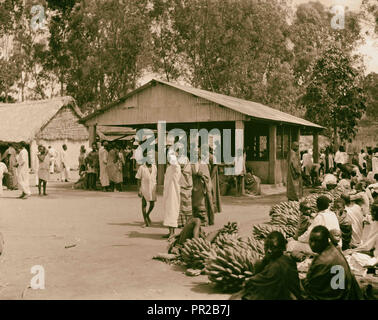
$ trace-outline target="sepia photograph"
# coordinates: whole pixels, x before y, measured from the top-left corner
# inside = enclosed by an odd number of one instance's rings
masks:
[[[137,319],[168,318],[195,319],[209,318],[240,319],[242,310],[251,301],[378,300],[378,2],[374,0],[0,0],[0,301],[51,300],[121,300],[140,313]]]

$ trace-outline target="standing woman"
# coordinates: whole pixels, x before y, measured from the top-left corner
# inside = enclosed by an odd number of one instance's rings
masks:
[[[178,219],[178,227],[182,229],[193,216],[192,213],[192,192],[193,186],[192,171],[192,167],[187,157],[180,163],[181,168],[180,189],[180,211]]]
[[[49,178],[50,160],[50,156],[47,150],[44,146],[40,145],[38,148],[39,152],[37,156],[38,158],[39,165],[38,172],[38,180],[39,178],[38,184],[39,196],[41,196],[41,190],[43,186],[43,196],[47,196],[46,190],[47,182]]]
[[[78,160],[79,162],[79,173],[80,177],[83,171],[84,173],[86,170],[86,166],[85,162],[86,156],[86,150],[84,145],[82,145],[80,149],[80,152]]]
[[[303,194],[300,161],[298,155],[299,146],[298,142],[293,142],[292,147],[288,155],[288,163],[287,186],[287,196],[288,200],[297,201],[301,198]]]
[[[103,191],[107,191],[107,190],[109,186],[109,179],[107,171],[108,155],[108,143],[107,141],[103,141],[101,146],[99,150],[99,160],[100,176],[100,180]]]
[[[175,235],[175,230],[178,226],[178,218],[180,210],[180,187],[181,169],[179,164],[175,153],[168,151],[167,154],[168,166],[164,178],[163,204],[164,212],[164,220],[163,225],[169,228],[169,233],[163,237],[169,240],[173,239]]]

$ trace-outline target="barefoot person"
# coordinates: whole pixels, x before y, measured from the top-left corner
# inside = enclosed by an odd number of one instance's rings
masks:
[[[154,208],[156,197],[157,171],[156,165],[152,163],[151,159],[147,157],[147,148],[143,153],[143,157],[148,160],[139,167],[136,176],[137,181],[139,190],[138,195],[142,200],[142,210],[144,222],[144,226],[150,226],[151,224],[150,214]],[[149,203],[149,207],[147,212],[147,203]]]
[[[169,228],[169,233],[163,237],[172,240],[175,234],[175,230],[178,226],[178,220],[180,209],[180,187],[181,169],[179,164],[175,153],[168,151],[167,154],[168,166],[164,178],[164,190],[163,194],[164,220],[163,225]]]
[[[25,143],[21,142],[19,146],[17,146],[17,165],[16,163],[17,171],[17,176],[18,180],[19,188],[22,192],[22,193],[19,198],[24,199],[28,198],[31,194],[29,183],[29,157],[28,152],[25,147]]]
[[[43,196],[47,196],[46,190],[47,182],[49,178],[50,160],[50,156],[47,150],[44,146],[40,145],[38,148],[39,152],[37,156],[38,158],[39,165],[38,170],[38,187],[39,195],[40,197],[42,195],[41,190],[43,186]]]

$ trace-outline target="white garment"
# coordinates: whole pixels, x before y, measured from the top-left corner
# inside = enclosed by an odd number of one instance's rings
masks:
[[[337,186],[342,188],[345,189],[350,190],[351,188],[351,184],[350,180],[346,179],[341,179],[343,180],[340,180],[338,184],[337,185]]]
[[[346,152],[343,152],[337,151],[335,155],[335,159],[334,160],[336,164],[340,163],[342,164],[346,164],[348,161],[348,156]]]
[[[375,153],[372,159],[372,170],[373,174],[374,174],[378,173],[378,154],[376,153]]]
[[[109,186],[109,178],[107,170],[108,152],[102,145],[99,150],[99,160],[100,176],[101,187],[105,187]]]
[[[70,169],[68,163],[67,155],[67,151],[63,150],[62,150],[60,154],[61,166],[62,166],[61,171],[61,180],[64,181],[69,179],[69,175]]]
[[[156,165],[152,164],[151,167],[151,173],[147,165],[143,164],[139,168],[136,175],[136,178],[141,180],[140,191],[142,195],[146,201],[156,201],[156,189],[157,179],[156,181],[157,174],[157,170]]]
[[[346,207],[347,217],[350,222],[351,222],[352,228],[352,238],[351,245],[356,246],[360,245],[362,239],[363,227],[363,219],[364,219],[361,208],[360,206],[356,204],[352,204],[352,205]]]
[[[9,172],[8,171],[6,166],[5,163],[1,162],[0,163],[0,196],[4,195],[3,194],[3,187],[2,182],[4,174],[5,173]]]
[[[164,180],[163,204],[164,212],[164,220],[163,225],[168,227],[172,227],[176,228],[178,225],[177,223],[179,215],[180,207],[180,187],[181,169],[179,164],[175,165],[168,165],[165,175]]]
[[[303,235],[298,238],[298,241],[305,243],[308,243],[309,241],[310,234],[312,230],[315,226],[322,225],[326,227],[329,231],[334,230],[341,232],[340,229],[339,223],[335,213],[333,212],[328,209],[327,208],[326,210],[319,212],[308,229]],[[342,247],[342,240],[341,239],[338,246]]]
[[[50,156],[50,173],[54,173],[55,168],[55,164],[58,157],[58,154],[56,150],[52,147],[51,147],[48,152],[49,152]]]
[[[358,157],[359,161],[359,166],[362,168],[364,168],[364,163],[365,165],[366,161],[364,158],[365,158],[367,154],[365,153],[359,153]]]
[[[325,175],[322,183],[322,188],[326,189],[327,188],[327,184],[335,184],[336,186],[337,182],[337,177],[333,174],[332,174],[329,173]]]
[[[17,164],[18,162],[17,172],[19,188],[21,191],[27,195],[31,194],[29,183],[29,159],[27,150],[24,147],[20,152],[17,157]]]
[[[354,201],[358,199],[362,200],[362,204],[360,204],[360,205],[362,212],[363,215],[366,216],[370,213],[370,200],[368,195],[367,192],[362,191],[354,195],[351,195],[350,197],[352,201]]]

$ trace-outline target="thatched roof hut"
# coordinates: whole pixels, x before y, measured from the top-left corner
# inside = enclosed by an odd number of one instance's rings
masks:
[[[23,141],[30,145],[31,161],[33,168],[34,156],[36,149],[36,145],[41,143],[51,145],[60,151],[62,143],[68,144],[68,150],[72,149],[72,165],[75,166],[78,150],[81,144],[88,145],[88,131],[86,127],[78,122],[82,118],[82,114],[75,101],[72,97],[66,96],[50,99],[9,104],[0,103],[0,146]]]
[[[23,141],[29,143],[36,138],[40,138],[44,140],[56,140],[60,139],[77,140],[84,140],[88,139],[88,133],[84,130],[69,130],[70,125],[72,127],[72,121],[65,123],[61,123],[57,126],[46,128],[59,111],[63,108],[71,109],[77,117],[78,121],[82,116],[80,110],[77,106],[75,100],[71,97],[67,96],[44,100],[32,101],[10,104],[0,103],[0,143],[18,142]]]

